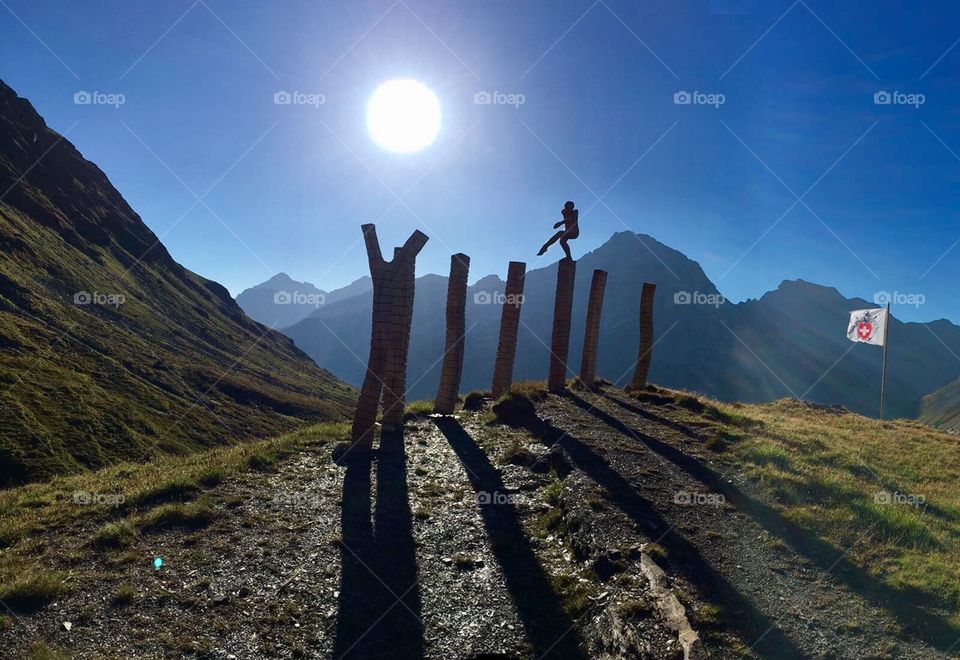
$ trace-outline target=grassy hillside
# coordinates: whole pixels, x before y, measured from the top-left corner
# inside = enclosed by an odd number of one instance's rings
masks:
[[[960,626],[960,516],[960,438],[918,422],[903,420],[881,422],[836,408],[819,406],[788,399],[762,405],[729,405],[683,393],[662,390],[635,394],[639,402],[667,395],[676,401],[677,419],[702,427],[709,446],[720,460],[738,465],[754,485],[757,492],[793,523],[835,547],[838,554],[892,588],[916,595],[954,613],[954,623]]]
[[[0,200],[0,486],[103,466],[118,460],[144,460],[162,453],[184,453],[198,448],[266,436],[301,425],[303,419],[338,419],[348,413],[355,391],[312,363],[289,339],[248,319],[222,286],[180,267],[99,169],[45,123],[28,103],[0,81],[0,190],[6,191]]]
[[[940,428],[955,430],[960,429],[960,381],[955,381],[923,397],[921,412],[918,418],[924,422]]]

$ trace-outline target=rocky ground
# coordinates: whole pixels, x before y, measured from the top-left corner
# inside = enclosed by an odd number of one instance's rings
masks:
[[[11,616],[6,630],[0,630],[0,653],[5,657],[129,658],[138,657],[265,658],[269,657],[432,658],[685,658],[938,658],[951,656],[910,636],[894,611],[849,587],[841,552],[833,567],[784,541],[782,530],[748,506],[750,485],[706,443],[700,429],[676,422],[672,404],[653,396],[641,401],[609,389],[542,398],[534,415],[513,415],[509,425],[492,422],[490,405],[449,418],[411,418],[403,437],[383,437],[370,458],[327,441],[288,458],[276,471],[254,472],[216,485],[203,494],[214,512],[210,519],[142,536],[121,552],[91,548],[91,529],[67,528],[43,541],[76,588],[36,613]]]

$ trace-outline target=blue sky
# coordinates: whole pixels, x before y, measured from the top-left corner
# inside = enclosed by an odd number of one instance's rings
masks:
[[[192,0],[58,3],[33,0],[1,0],[0,7],[0,76],[104,171],[179,262],[237,292],[280,271],[331,289],[367,273],[358,225],[373,220],[387,249],[419,227],[431,237],[417,271],[446,273],[452,251],[472,256],[471,279],[505,271],[509,259],[542,266],[560,255],[534,256],[567,198],[581,209],[581,237],[573,244],[576,256],[626,228],[648,234],[696,259],[731,301],[757,297],[786,279],[803,278],[869,299],[878,291],[923,294],[923,306],[895,305],[894,315],[911,320],[960,319],[960,246],[948,251],[959,238],[960,98],[955,82],[960,64],[960,6],[953,3],[863,2],[717,0],[694,2],[549,1],[251,2]],[[445,117],[435,145],[412,156],[387,153],[371,142],[364,124],[365,102],[378,83],[394,77],[414,77],[436,90]],[[120,107],[74,104],[77,91],[124,94]],[[275,105],[278,90],[323,95],[322,105]],[[874,103],[878,91],[924,94],[922,106]],[[720,106],[673,103],[680,91],[724,95]],[[479,91],[523,95],[523,105],[473,103]]]

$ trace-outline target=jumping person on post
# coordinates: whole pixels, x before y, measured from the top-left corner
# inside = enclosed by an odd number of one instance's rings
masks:
[[[567,243],[570,240],[575,239],[579,236],[578,215],[578,211],[572,201],[567,201],[562,211],[562,220],[554,225],[554,229],[564,226],[563,230],[559,231],[555,234],[543,245],[538,253],[538,256],[545,254],[551,244],[559,240],[567,259],[572,259],[571,253]]]

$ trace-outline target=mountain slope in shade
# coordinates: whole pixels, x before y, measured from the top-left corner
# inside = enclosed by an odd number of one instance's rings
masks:
[[[609,271],[599,343],[598,373],[622,385],[630,380],[637,357],[639,300],[643,281],[656,282],[655,315],[655,345],[650,379],[659,384],[698,391],[727,401],[761,402],[790,396],[839,405],[867,415],[878,415],[882,348],[850,343],[845,334],[850,310],[875,306],[865,300],[844,298],[836,289],[802,281],[786,281],[759,299],[734,305],[725,301],[697,263],[649,236],[622,232],[578,260],[569,360],[570,376],[579,370],[587,299],[593,268]],[[890,326],[887,415],[912,418],[920,414],[923,396],[954,381],[960,373],[960,327],[948,322],[904,323],[893,317]],[[351,383],[360,383],[369,346],[370,293],[319,309],[284,332],[320,364]],[[410,398],[433,398],[438,381],[443,344],[446,277],[430,275],[418,278],[409,367]],[[515,374],[516,379],[543,379],[547,372],[557,265],[528,271]],[[468,289],[467,336],[462,390],[489,389],[498,336],[500,305],[477,303],[504,289],[500,277],[487,276]]]
[[[920,415],[920,420],[937,427],[956,431],[960,431],[960,380],[956,380],[923,397]]]
[[[322,290],[308,282],[297,282],[284,273],[279,273],[265,282],[245,290],[236,297],[236,301],[249,317],[269,327],[276,328],[287,327],[303,319],[323,305],[339,301],[371,290],[372,284],[369,277],[360,278],[345,287],[328,292]]]
[[[158,452],[183,452],[199,447],[276,433],[299,423],[298,419],[330,419],[345,416],[354,398],[354,390],[319,368],[287,338],[248,319],[222,286],[180,267],[95,165],[87,161],[69,142],[48,127],[29,103],[0,81],[0,467],[0,485],[102,465],[118,459],[146,459]]]
[[[788,281],[759,299],[735,306],[728,322],[729,331],[738,337],[732,362],[742,367],[736,370],[738,381],[733,384],[738,400],[763,401],[784,396],[802,397],[821,402],[841,404],[853,410],[874,416],[878,414],[883,348],[850,342],[844,334],[851,310],[875,307],[873,303],[858,298],[846,299],[836,289],[799,281]],[[892,314],[889,331],[886,417],[917,417],[921,411],[921,400],[924,395],[954,380],[960,370],[960,363],[954,355],[960,347],[960,327],[945,321],[926,323],[903,323]]]

